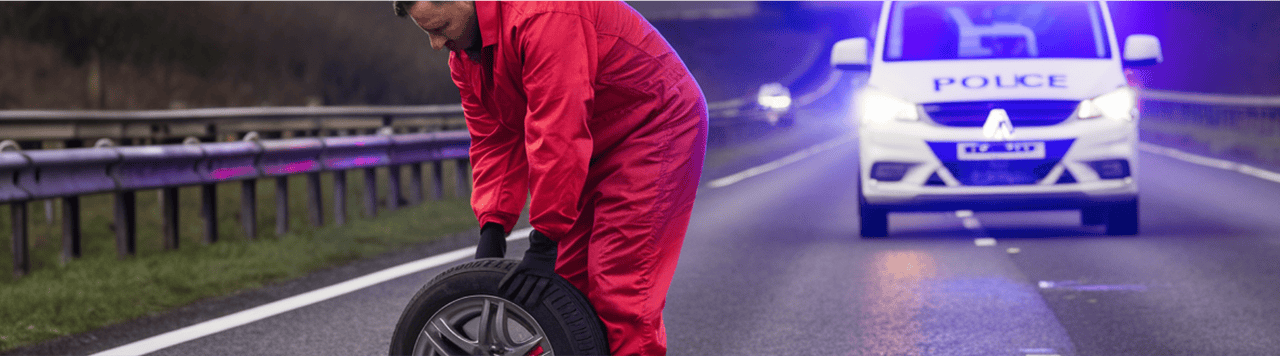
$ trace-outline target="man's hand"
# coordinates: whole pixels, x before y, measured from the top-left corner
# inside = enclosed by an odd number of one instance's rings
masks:
[[[499,287],[506,298],[522,305],[534,305],[540,302],[543,294],[556,275],[554,270],[557,256],[557,244],[541,233],[534,229],[528,238],[530,246],[526,252],[522,261],[501,280]]]
[[[505,231],[502,225],[493,222],[489,222],[482,227],[476,253],[476,259],[489,258],[501,258],[505,257],[506,244],[505,237]]]

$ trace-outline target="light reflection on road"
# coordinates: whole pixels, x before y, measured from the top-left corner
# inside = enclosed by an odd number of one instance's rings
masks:
[[[870,265],[875,271],[867,276],[871,279],[866,285],[873,287],[865,291],[864,308],[869,314],[866,318],[861,319],[861,344],[866,354],[920,355],[924,336],[921,323],[921,311],[925,306],[924,285],[926,281],[937,276],[936,263],[930,254],[919,251],[882,251],[875,254]]]

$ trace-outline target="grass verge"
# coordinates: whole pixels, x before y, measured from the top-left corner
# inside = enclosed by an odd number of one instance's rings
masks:
[[[310,227],[305,214],[305,198],[303,176],[290,180],[291,233],[274,237],[274,181],[261,179],[258,190],[259,239],[247,240],[237,222],[239,190],[234,183],[219,189],[219,217],[222,238],[216,244],[200,244],[200,221],[197,216],[198,188],[185,188],[180,192],[182,240],[179,250],[163,251],[159,237],[159,215],[154,191],[138,193],[138,255],[124,259],[117,259],[110,230],[111,195],[83,197],[84,257],[68,262],[60,262],[60,218],[45,221],[42,202],[31,203],[33,272],[23,278],[0,277],[0,352],[161,312],[199,300],[303,276],[313,271],[369,257],[475,227],[475,220],[466,199],[449,193],[451,185],[446,184],[446,198],[391,212],[381,211],[377,218],[361,217],[362,175],[352,171],[348,178],[348,223],[344,226],[332,226],[332,195],[325,197],[327,227]],[[323,191],[331,195],[332,177],[327,173],[322,181]],[[1,217],[8,217],[8,206],[0,208]],[[4,252],[5,262],[12,261],[8,251]],[[6,218],[0,228],[9,229]],[[379,188],[385,200],[384,183]]]
[[[1143,119],[1140,123],[1142,140],[1161,145],[1165,145],[1192,153],[1280,170],[1280,122],[1272,122],[1264,123],[1270,127],[1258,128],[1218,127]]]

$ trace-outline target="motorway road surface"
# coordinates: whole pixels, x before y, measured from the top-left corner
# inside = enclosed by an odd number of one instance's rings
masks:
[[[891,215],[890,239],[868,240],[857,238],[856,199],[852,184],[856,169],[856,144],[833,116],[816,109],[803,112],[796,127],[747,145],[712,152],[665,313],[671,355],[1280,355],[1280,188],[1279,183],[1144,152],[1140,157],[1141,236],[1107,237],[1099,227],[1080,227],[1078,211],[991,213],[919,213]],[[154,355],[385,355],[390,335],[404,305],[422,284],[445,268],[428,269],[238,327],[161,349]],[[708,182],[825,142],[834,142],[776,169],[715,189]],[[161,333],[162,329],[147,334],[103,339],[55,352],[93,353]],[[517,257],[524,247],[520,239],[509,253]],[[132,327],[153,330],[160,328],[135,323]]]

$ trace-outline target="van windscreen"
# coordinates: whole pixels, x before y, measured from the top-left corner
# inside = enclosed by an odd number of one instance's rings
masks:
[[[884,53],[884,61],[1016,58],[1107,58],[1111,57],[1107,27],[1097,2],[935,2],[897,2],[891,7]]]

